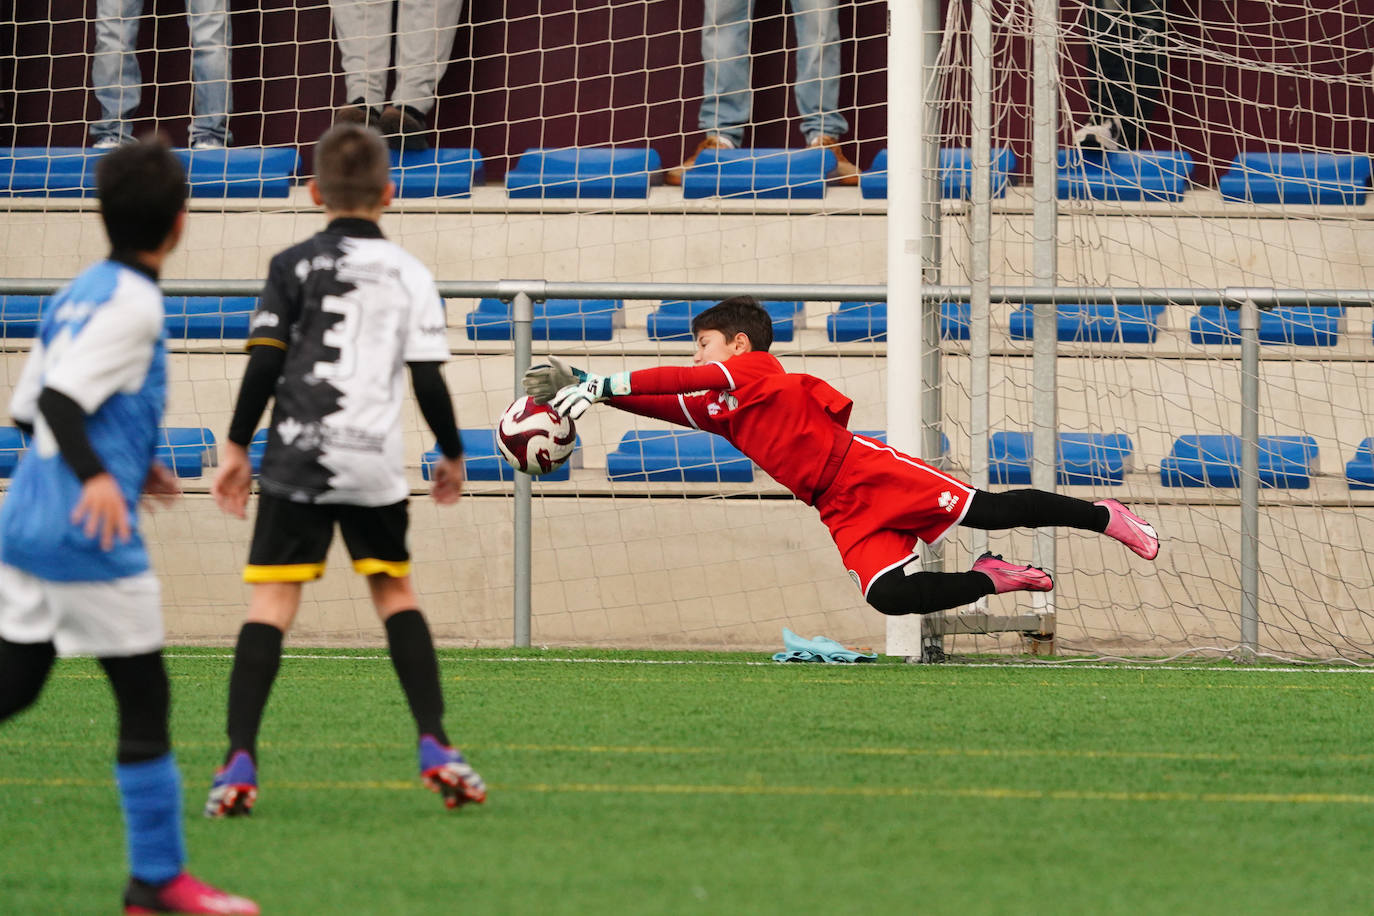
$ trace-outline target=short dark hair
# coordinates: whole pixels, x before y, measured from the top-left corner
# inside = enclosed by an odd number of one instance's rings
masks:
[[[390,180],[390,165],[388,149],[380,133],[361,124],[344,122],[335,125],[325,132],[316,144],[314,162],[317,187],[327,208],[334,210],[347,211],[366,210],[377,206]]]
[[[145,252],[159,249],[172,231],[177,216],[184,208],[188,193],[185,170],[162,136],[151,136],[140,141],[123,144],[101,157],[96,167],[96,184],[101,215],[112,249]]]
[[[768,351],[773,341],[773,328],[771,316],[754,296],[737,296],[725,300],[695,316],[692,321],[691,328],[694,339],[703,330],[719,330],[729,341],[739,333],[744,333],[748,338],[753,350]]]

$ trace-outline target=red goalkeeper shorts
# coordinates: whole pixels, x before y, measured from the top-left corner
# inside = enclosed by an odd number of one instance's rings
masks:
[[[866,596],[873,581],[883,573],[918,556],[919,541],[934,546],[964,517],[975,489],[968,484],[873,439],[856,435],[835,477],[814,503],[836,544],[851,577]]]

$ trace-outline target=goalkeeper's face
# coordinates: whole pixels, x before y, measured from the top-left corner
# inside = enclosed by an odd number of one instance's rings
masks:
[[[710,329],[699,332],[695,340],[694,366],[718,362],[722,363],[734,356],[749,351],[751,347],[749,337],[741,331],[729,340],[721,330]]]

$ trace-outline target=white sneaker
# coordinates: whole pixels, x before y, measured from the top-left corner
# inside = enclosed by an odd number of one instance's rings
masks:
[[[94,149],[107,150],[120,146],[122,141],[117,137],[107,135],[96,140],[90,147]]]
[[[202,138],[192,142],[190,148],[193,150],[218,150],[225,149],[226,145],[222,140],[211,138]]]
[[[1077,129],[1073,136],[1073,143],[1077,148],[1090,150],[1101,150],[1105,152],[1116,152],[1125,149],[1120,141],[1121,131],[1119,119],[1112,117],[1100,121],[1090,122]]]

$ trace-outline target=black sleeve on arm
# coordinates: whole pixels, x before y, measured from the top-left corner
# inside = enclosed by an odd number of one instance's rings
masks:
[[[410,369],[413,389],[419,408],[426,422],[435,435],[440,450],[446,458],[455,459],[462,457],[463,449],[448,389],[442,373],[442,362],[412,362],[407,364]]]
[[[286,359],[286,351],[275,345],[257,345],[252,347],[239,392],[228,434],[228,440],[245,448],[250,443],[266,405],[272,396]]]
[[[34,433],[34,427],[32,423],[17,419],[13,419],[14,425],[27,437],[32,437]]]
[[[62,456],[82,483],[106,470],[91,444],[86,429],[86,414],[80,405],[68,396],[46,386],[40,393],[38,400],[39,411],[53,433]]]

